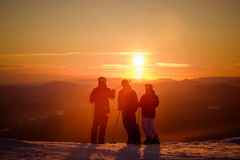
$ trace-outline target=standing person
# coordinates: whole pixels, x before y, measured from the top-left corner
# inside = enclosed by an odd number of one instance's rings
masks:
[[[159,104],[159,99],[157,95],[156,95],[152,85],[150,84],[146,84],[145,86],[146,92],[141,98],[139,103],[139,107],[141,107],[142,119],[142,127],[144,132],[146,136],[146,140],[142,143],[148,144],[152,144],[150,143],[156,144],[160,144],[157,132],[156,131],[153,124],[154,124],[155,114],[156,114],[155,111],[156,108]]]
[[[109,103],[109,99],[114,99],[115,97],[115,91],[113,88],[112,90],[107,87],[106,83],[107,79],[103,77],[99,77],[98,80],[98,86],[95,88],[93,90],[90,95],[90,103],[93,104],[94,102],[94,118],[92,127],[91,132],[91,137],[90,135],[91,141],[91,143],[96,144],[97,142],[97,134],[98,136],[98,142],[99,144],[103,144],[105,140],[105,136],[106,128],[108,120],[110,113]],[[99,129],[99,134],[98,131],[98,127]]]
[[[141,137],[138,124],[136,123],[136,119],[135,114],[138,108],[138,100],[136,92],[132,89],[130,85],[128,80],[124,79],[122,82],[123,89],[119,91],[118,100],[118,110],[123,112],[122,113],[123,124],[128,136],[128,139],[127,144],[141,144]]]

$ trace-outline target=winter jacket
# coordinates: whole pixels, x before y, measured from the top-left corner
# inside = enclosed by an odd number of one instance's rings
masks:
[[[94,88],[90,95],[90,103],[94,103],[94,114],[105,114],[110,113],[109,102],[109,98],[112,99],[116,98],[115,97],[115,90],[108,89],[106,85],[98,85],[98,87]]]
[[[119,91],[118,100],[118,110],[121,111],[122,111],[122,116],[127,117],[135,117],[135,112],[137,111],[138,105],[138,100],[136,92],[133,90],[132,90],[131,86],[127,86],[129,87],[126,87]]]
[[[139,107],[143,108],[142,109],[141,112],[142,116],[145,116],[143,117],[154,119],[155,117],[155,109],[159,104],[159,99],[157,95],[155,95],[155,91],[154,90],[150,90],[146,92],[141,98],[139,103]]]

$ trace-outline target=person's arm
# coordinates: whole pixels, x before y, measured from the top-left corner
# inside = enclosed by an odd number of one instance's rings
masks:
[[[90,102],[91,104],[95,102],[95,92],[96,92],[94,88],[90,95]]]
[[[155,106],[158,107],[159,103],[159,98],[156,94]]]
[[[135,108],[134,107],[135,111],[136,112],[139,106],[137,95],[135,91],[133,91],[133,97],[132,95],[133,100],[132,98],[133,102],[133,104]]]
[[[121,111],[122,111],[122,103],[123,99],[122,101],[122,95],[121,91],[119,91],[118,98],[118,110]]]
[[[110,99],[114,99],[115,97],[115,89],[111,89],[113,90],[109,89],[109,95],[108,95]]]
[[[139,107],[142,107],[144,104],[144,95],[143,95],[140,100],[139,103]]]

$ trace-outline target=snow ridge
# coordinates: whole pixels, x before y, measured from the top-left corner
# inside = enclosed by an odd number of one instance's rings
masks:
[[[220,140],[200,141],[192,142],[188,143],[178,142],[167,142],[160,145],[128,145],[123,143],[111,144],[108,143],[104,144],[99,144],[93,145],[88,143],[60,142],[37,142],[27,141],[8,139],[0,139],[0,159],[68,159],[111,159],[115,160],[122,159],[120,160],[145,159],[152,159],[171,160],[176,159],[183,160],[187,159],[196,160],[208,160],[206,159],[217,160],[221,159],[225,160],[240,159],[240,136],[235,138],[228,138]]]

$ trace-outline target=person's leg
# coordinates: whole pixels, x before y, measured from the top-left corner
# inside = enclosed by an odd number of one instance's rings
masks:
[[[126,131],[128,136],[128,140],[127,143],[132,143],[133,141],[132,133],[131,122],[129,119],[129,117],[124,117],[123,115],[122,119],[123,121],[123,125]]]
[[[91,138],[91,143],[97,143],[96,140],[97,140],[97,136],[99,124],[99,117],[95,115],[94,118],[92,127],[91,131],[90,140]]]
[[[145,144],[151,144],[152,142],[152,137],[151,132],[149,128],[149,118],[147,118],[143,116],[142,117],[142,125],[146,138],[146,140],[142,142]]]
[[[139,126],[136,122],[136,117],[131,117],[131,122],[133,130],[132,134],[133,140],[134,138],[134,143],[140,144],[141,142],[141,136],[139,128]]]
[[[98,139],[98,143],[104,143],[105,139],[105,136],[108,119],[108,116],[104,115],[102,116],[101,117],[100,122],[100,126]]]
[[[153,137],[159,136],[158,135],[154,126],[154,119],[149,119],[148,122],[148,127]]]
[[[152,136],[151,135],[151,131],[149,130],[149,126],[148,122],[150,122],[147,120],[149,119],[143,116],[142,117],[142,127],[146,137]]]
[[[152,139],[152,143],[156,144],[160,144],[159,140],[158,135],[154,127],[154,119],[149,119],[149,124],[148,122],[149,126],[149,130],[151,131],[153,138]]]

